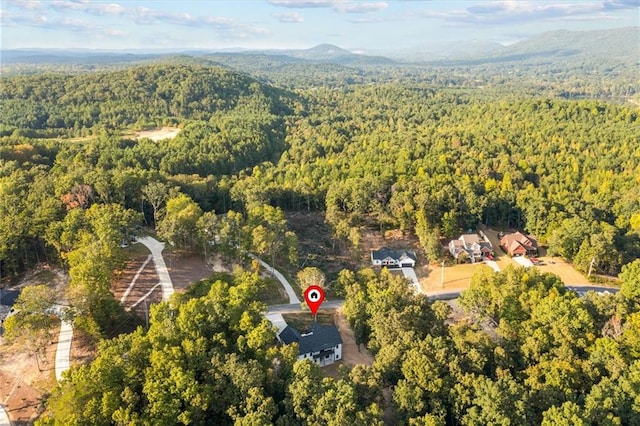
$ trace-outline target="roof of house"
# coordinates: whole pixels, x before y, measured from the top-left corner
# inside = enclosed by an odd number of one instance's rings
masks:
[[[290,344],[296,342],[299,346],[299,353],[302,354],[317,352],[342,344],[342,339],[335,325],[325,326],[312,322],[310,333],[302,334],[297,330],[290,326],[286,327],[279,336],[282,342],[286,344]]]
[[[3,290],[1,291],[0,292],[0,305],[11,306],[13,305],[20,294],[20,290]]]
[[[411,251],[403,250],[395,250],[384,247],[377,250],[372,250],[371,253],[372,260],[383,260],[387,258],[391,258],[397,260],[405,259],[409,258],[415,262],[417,259],[415,252]]]
[[[478,234],[462,234],[459,239],[462,240],[465,245],[469,245],[469,246],[475,243],[479,243],[480,242],[480,238]]]
[[[510,252],[514,252],[521,247],[526,250],[533,249],[537,249],[537,242],[530,236],[525,235],[520,232],[514,232],[516,233],[506,234],[501,240],[501,244]]]
[[[492,251],[493,247],[491,243],[489,242],[480,242],[479,244],[481,248],[481,250],[484,249],[489,249],[487,250]]]

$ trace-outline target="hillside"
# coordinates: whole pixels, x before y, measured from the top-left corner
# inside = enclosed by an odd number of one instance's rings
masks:
[[[497,58],[528,60],[557,58],[561,60],[568,58],[603,62],[612,65],[616,63],[637,64],[640,59],[640,27],[629,27],[619,29],[595,31],[568,31],[564,30],[548,32],[529,39],[504,47]]]
[[[0,90],[0,102],[3,112],[0,122],[6,134],[11,128],[38,129],[91,127],[98,122],[111,129],[136,124],[139,128],[169,119],[179,120],[186,119],[208,120],[217,111],[229,111],[249,99],[255,98],[266,104],[269,112],[279,114],[289,109],[282,101],[288,95],[280,90],[261,84],[249,76],[218,67],[207,67],[196,65],[163,64],[139,66],[123,70],[80,74],[76,75],[43,74],[32,76],[18,76],[5,79]]]

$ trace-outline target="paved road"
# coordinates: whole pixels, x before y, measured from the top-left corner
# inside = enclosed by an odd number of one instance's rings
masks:
[[[566,285],[567,288],[573,290],[581,296],[583,296],[586,292],[590,291],[594,291],[598,293],[604,293],[602,294],[611,293],[617,293],[619,290],[619,288],[604,286],[595,286],[579,284],[574,285]]]
[[[160,242],[152,237],[146,235],[145,237],[137,238],[137,240],[148,248],[152,254],[155,267],[161,285],[163,298],[164,301],[168,301],[171,296],[174,292],[173,284],[163,257],[162,252],[164,248],[164,243]]]
[[[273,314],[294,313],[303,311],[302,305],[299,303],[295,303],[293,304],[271,305],[267,307],[267,315]],[[334,300],[325,300],[321,305],[320,309],[334,309],[338,308],[342,305],[343,301],[342,299],[336,299]]]
[[[265,268],[272,271],[275,277],[280,281],[284,288],[289,298],[290,304],[300,304],[300,301],[297,296],[292,287],[286,278],[277,270],[262,260],[258,258],[253,254],[249,254],[250,257],[256,260]]]
[[[294,304],[272,305],[267,307],[267,315],[273,314],[294,313],[303,311],[301,305],[299,304]],[[568,289],[575,291],[579,294],[582,295],[588,291],[616,293],[618,289],[613,287],[599,286],[567,286]],[[434,300],[448,300],[457,299],[464,290],[450,291],[442,291],[430,292],[426,294],[429,299]],[[334,309],[338,308],[342,305],[343,301],[342,299],[336,299],[334,300],[326,301],[322,304],[321,309]]]

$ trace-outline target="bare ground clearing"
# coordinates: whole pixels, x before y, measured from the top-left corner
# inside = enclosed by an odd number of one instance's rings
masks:
[[[52,331],[53,340],[46,348],[46,356],[40,355],[37,359],[34,354],[16,345],[8,345],[3,340],[0,344],[0,401],[5,407],[11,421],[15,424],[31,424],[43,410],[43,402],[46,395],[55,385],[55,356],[59,326]]]
[[[163,253],[164,259],[169,269],[169,273],[173,283],[174,289],[178,292],[184,291],[187,287],[193,283],[209,277],[214,272],[212,267],[208,266],[200,256],[192,252],[179,252]]]
[[[162,302],[162,291],[159,286],[152,290],[159,281],[152,259],[147,263],[142,270],[140,269],[147,259],[147,255],[141,253],[132,256],[126,264],[124,270],[119,273],[112,287],[112,291],[117,300],[121,299],[127,291],[135,277],[135,282],[125,299],[122,305],[127,309],[132,308],[141,298],[151,291],[151,293],[146,299],[148,304]],[[141,317],[145,315],[145,307],[144,303],[139,303],[133,308]]]
[[[4,404],[10,419],[15,424],[31,424],[43,410],[42,402],[44,397],[55,385],[55,354],[59,329],[59,324],[51,332],[52,339],[45,349],[45,353],[38,357],[16,344],[10,345],[0,336],[0,403]],[[38,265],[14,281],[12,285],[6,290],[18,290],[30,285],[46,284],[54,288],[61,295],[68,282],[69,276],[63,269],[43,263]]]
[[[341,308],[334,310],[334,322],[340,333],[343,343],[343,363],[348,366],[352,367],[359,364],[362,364],[370,366],[373,364],[374,358],[363,345],[358,346],[356,343],[354,333],[344,315]]]
[[[174,139],[181,130],[180,128],[172,127],[166,127],[166,126],[159,129],[153,129],[141,131],[133,132],[134,137],[139,140],[145,138],[150,139],[155,142],[162,140],[169,139]]]

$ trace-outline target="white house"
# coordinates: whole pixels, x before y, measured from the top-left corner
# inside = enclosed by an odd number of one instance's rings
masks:
[[[414,267],[417,259],[415,252],[411,251],[389,249],[385,247],[377,250],[371,250],[371,258],[373,266],[394,267]]]
[[[342,339],[335,325],[327,326],[323,326],[315,322],[311,325],[311,329],[308,333],[302,334],[292,326],[288,326],[278,335],[278,339],[284,344],[298,343],[299,351],[298,360],[308,359],[316,363],[321,367],[332,364],[342,359]]]
[[[484,234],[483,232],[481,235],[475,234],[464,234],[459,237],[459,239],[450,241],[448,248],[453,257],[457,260],[464,251],[473,264],[477,261],[481,261],[483,257],[491,254],[493,250],[492,244]]]

